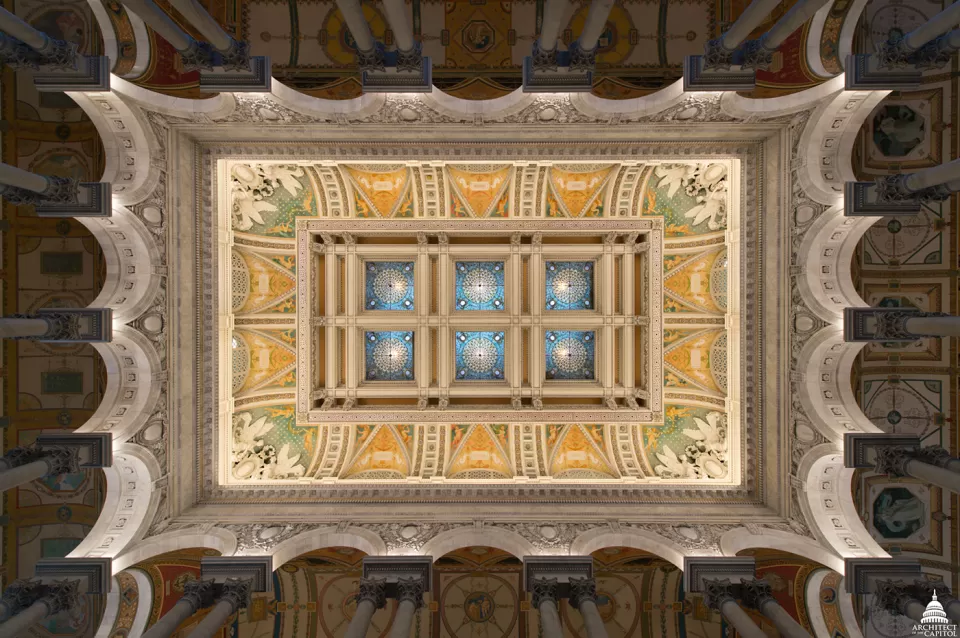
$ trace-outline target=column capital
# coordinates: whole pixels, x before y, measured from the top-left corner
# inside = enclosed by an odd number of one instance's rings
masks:
[[[908,462],[914,460],[939,467],[945,468],[953,458],[948,451],[939,446],[931,446],[922,448],[903,446],[885,446],[877,448],[875,470],[879,474],[885,474],[891,477],[902,477],[909,476],[906,466]]]
[[[933,201],[944,201],[950,197],[951,191],[945,184],[941,184],[919,190],[911,190],[905,183],[910,174],[897,174],[878,177],[875,181],[877,202],[883,204],[919,203]]]
[[[409,578],[399,578],[396,587],[396,593],[395,597],[398,603],[400,603],[407,600],[413,602],[416,608],[420,608],[423,604],[423,596],[425,589],[425,580],[421,577],[413,577]]]
[[[44,591],[44,587],[40,580],[30,579],[19,579],[13,581],[5,588],[0,596],[0,601],[8,607],[8,617],[15,616],[35,603],[42,595]]]
[[[590,50],[586,50],[581,47],[579,39],[572,43],[568,49],[569,55],[569,69],[585,72],[592,72],[596,66],[596,62],[597,46]]]
[[[62,446],[40,446],[35,443],[29,446],[12,448],[5,453],[3,457],[9,468],[19,467],[37,461],[44,461],[49,465],[48,475],[54,475],[79,472],[80,468],[79,457],[79,448]]]
[[[43,586],[44,592],[40,601],[44,602],[49,609],[48,615],[53,615],[60,612],[74,607],[79,604],[80,590],[80,580],[59,580]]]
[[[771,66],[773,62],[773,56],[776,51],[765,46],[765,39],[763,35],[759,38],[743,42],[735,52],[733,57],[743,70],[768,70]]]
[[[530,57],[532,67],[534,71],[557,71],[558,65],[557,47],[556,46],[551,50],[543,50],[539,37],[533,44]]]
[[[218,600],[228,601],[234,606],[234,611],[245,608],[249,606],[253,585],[252,579],[228,578],[221,587]]]
[[[844,308],[844,339],[848,342],[893,341],[913,341],[919,338],[928,337],[934,337],[939,335],[916,334],[909,331],[906,326],[907,320],[929,318],[946,317],[951,316],[947,313],[935,312],[928,312],[910,308],[882,308],[865,307],[861,308]]]
[[[885,579],[877,581],[873,600],[875,605],[890,612],[902,615],[906,615],[907,606],[911,602],[915,601],[919,602],[916,598],[909,583],[903,580]]]
[[[50,71],[77,71],[79,57],[77,44],[48,37],[45,45],[39,49],[34,49],[15,37],[5,33],[0,33],[0,60],[15,69],[28,69]]]
[[[916,579],[912,585],[912,590],[915,597],[926,606],[932,599],[935,592],[938,599],[944,607],[957,600],[952,594],[950,587],[945,583],[941,581],[936,582],[923,579]]]
[[[558,593],[559,585],[557,578],[547,578],[534,578],[531,583],[532,603],[534,607],[538,607],[542,601],[547,600],[557,603],[559,599]]]
[[[197,579],[185,583],[183,588],[184,592],[180,600],[184,600],[190,603],[193,607],[195,611],[209,607],[213,605],[215,601],[216,590],[215,581],[212,579],[203,580]]]
[[[569,578],[569,599],[571,604],[574,608],[579,609],[581,602],[588,601],[597,602],[597,594],[596,579],[585,577],[583,578]]]
[[[705,579],[703,582],[703,600],[705,605],[709,608],[715,611],[720,611],[722,604],[728,601],[736,601],[737,593],[737,584],[730,581],[730,579]]]
[[[373,47],[369,50],[365,51],[357,50],[357,58],[358,66],[361,71],[385,71],[386,62],[385,49],[382,43],[375,41]]]
[[[415,41],[413,46],[409,51],[396,50],[396,69],[399,71],[406,71],[417,72],[421,71],[423,66],[422,43],[419,41]]]
[[[760,579],[754,578],[741,581],[740,591],[740,595],[743,605],[749,608],[761,611],[764,604],[768,602],[776,602],[772,594],[772,589],[770,583],[765,579]]]
[[[386,579],[366,578],[361,578],[359,581],[357,600],[358,605],[362,600],[369,600],[374,603],[375,609],[380,609],[384,607],[386,603]]]
[[[10,337],[11,340],[28,339],[42,341],[84,342],[109,342],[112,337],[112,309],[106,308],[84,308],[74,309],[42,308],[37,310],[35,314],[13,314],[10,318],[25,319],[39,319],[47,322],[47,331],[40,336],[22,337]]]

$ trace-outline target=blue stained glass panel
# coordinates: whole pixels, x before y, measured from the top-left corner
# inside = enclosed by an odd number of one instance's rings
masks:
[[[414,381],[414,331],[366,331],[365,336],[365,377],[367,381]]]
[[[456,377],[457,381],[504,381],[504,352],[505,332],[483,331],[456,331],[455,336],[455,355]]]
[[[364,263],[365,275],[365,309],[370,310],[409,311],[414,310],[414,287],[415,262],[368,261]]]
[[[549,311],[592,310],[594,306],[594,281],[595,261],[546,261],[545,266],[545,309]]]
[[[504,293],[505,287],[504,262],[477,262],[459,261],[455,263],[456,276],[455,280],[456,294],[455,311],[504,311]]]
[[[545,346],[545,379],[550,380],[595,380],[595,351],[596,335],[594,331],[547,331],[544,338]]]

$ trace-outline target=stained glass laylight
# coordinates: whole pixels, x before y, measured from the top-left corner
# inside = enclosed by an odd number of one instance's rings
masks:
[[[594,306],[594,277],[595,263],[591,261],[546,261],[545,266],[545,309],[549,311],[592,310]]]
[[[367,261],[364,266],[365,274],[365,309],[370,310],[409,311],[414,310],[414,284],[415,262]]]
[[[365,336],[365,380],[370,381],[414,381],[414,331],[366,331]]]
[[[596,335],[594,331],[547,331],[544,336],[545,354],[545,380],[571,380],[582,381],[595,379],[595,349]]]
[[[475,381],[500,381],[504,380],[505,339],[504,332],[484,331],[456,331],[455,336],[455,355],[456,377],[458,381],[470,380]]]
[[[463,262],[457,261],[455,265],[456,273],[455,283],[456,287],[456,296],[455,311],[504,311],[504,291],[505,287],[504,262],[500,261],[490,262]]]

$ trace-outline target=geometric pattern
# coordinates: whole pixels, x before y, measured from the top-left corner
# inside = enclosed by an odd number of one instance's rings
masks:
[[[546,380],[595,380],[595,343],[596,339],[594,331],[548,331],[544,334]]]
[[[367,381],[414,381],[414,331],[367,331],[365,335],[365,377]]]
[[[591,309],[595,306],[593,300],[594,288],[594,271],[595,263],[591,261],[572,262],[548,261],[545,264],[546,279],[545,292],[545,309],[562,311]]]
[[[365,262],[365,310],[410,311],[414,310],[414,268],[415,262]]]
[[[455,311],[504,311],[504,262],[456,262],[455,266],[456,276],[456,298]]]
[[[456,380],[461,381],[465,380],[478,381],[502,381],[504,377],[504,332],[475,332],[457,331],[455,335],[455,352]]]

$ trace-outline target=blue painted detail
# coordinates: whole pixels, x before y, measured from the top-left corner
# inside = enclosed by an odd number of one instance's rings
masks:
[[[503,311],[505,307],[505,289],[504,262],[458,262],[455,265],[456,276],[455,311]]]
[[[595,351],[596,333],[592,331],[547,331],[544,336],[545,352],[545,379],[550,380],[595,380]]]
[[[367,381],[414,381],[414,331],[367,331],[365,335],[365,377]]]
[[[593,310],[595,306],[594,295],[594,281],[595,261],[546,261],[545,266],[545,310],[550,311]]]
[[[414,285],[415,262],[364,261],[365,279],[365,310],[414,311]]]
[[[504,381],[505,339],[505,332],[465,331],[456,331],[455,336],[455,358],[456,380],[461,381]]]

